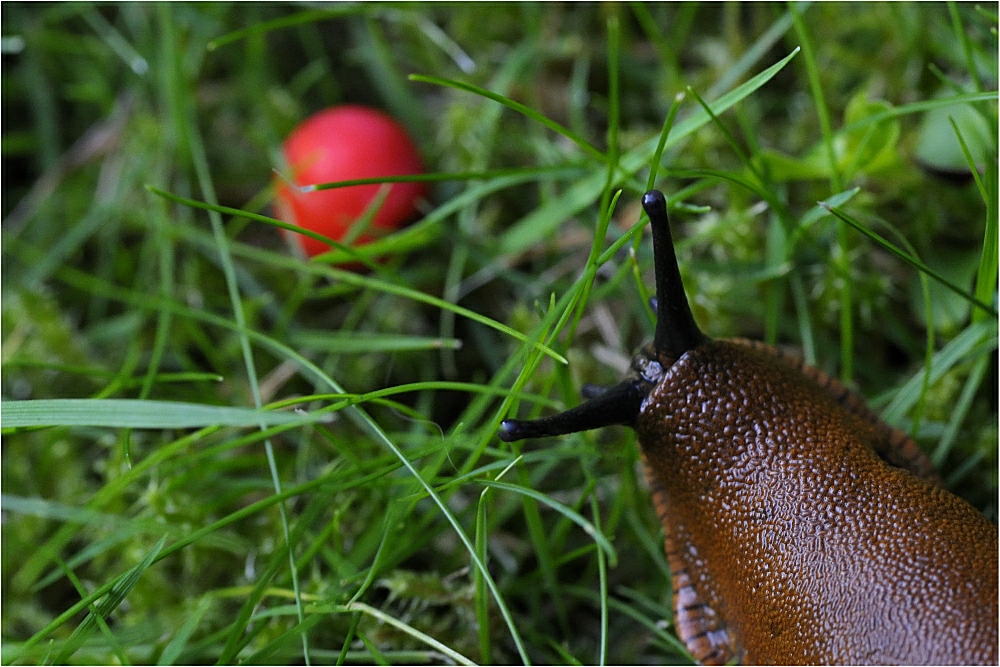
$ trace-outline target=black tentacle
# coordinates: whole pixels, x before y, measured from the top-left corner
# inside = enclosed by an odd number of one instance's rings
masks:
[[[693,319],[681,279],[670,230],[664,194],[657,190],[650,190],[643,196],[642,205],[650,219],[652,232],[656,287],[657,321],[654,343],[657,353],[662,357],[676,360],[687,351],[696,347],[706,338]]]
[[[498,435],[500,439],[508,442],[535,437],[547,437],[594,429],[610,425],[622,425],[633,426],[644,398],[651,388],[651,384],[640,379],[623,382],[608,389],[599,395],[572,409],[550,416],[534,420],[506,420],[502,422]]]
[[[643,197],[642,204],[651,221],[657,293],[654,307],[657,312],[657,324],[653,350],[645,350],[633,363],[633,371],[622,383],[606,389],[590,386],[582,392],[589,400],[579,406],[558,414],[534,420],[504,420],[497,436],[508,442],[533,437],[555,436],[613,425],[634,426],[643,401],[654,385],[652,381],[646,378],[640,361],[658,361],[662,363],[671,363],[706,339],[692,317],[681,280],[669,227],[664,194],[656,190],[649,190]]]

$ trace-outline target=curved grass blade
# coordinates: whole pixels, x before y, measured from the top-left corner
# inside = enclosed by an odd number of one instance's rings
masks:
[[[375,608],[360,602],[353,602],[349,604],[335,606],[330,610],[337,613],[345,613],[362,612],[407,634],[421,642],[433,647],[459,664],[475,667],[476,663],[437,640],[405,623]]]
[[[884,120],[896,117],[959,104],[988,101],[995,101],[999,98],[997,91],[978,93],[967,93],[944,98],[939,98],[906,104],[894,107],[886,111],[874,114],[842,127],[833,134],[835,138],[852,132],[867,125],[878,123]]]
[[[583,529],[608,556],[609,563],[613,568],[617,563],[617,554],[610,542],[594,525],[572,509],[548,496],[528,487],[518,485],[510,483],[483,479],[478,479],[478,483],[487,486],[516,493],[530,497],[552,508]]]
[[[314,263],[304,264],[290,259],[297,267],[327,275],[332,278],[357,287],[377,290],[403,297],[454,312],[511,336],[522,342],[527,342],[527,337],[506,325],[457,305],[412,289],[378,279],[360,275],[353,272],[324,266]],[[205,203],[176,196],[149,186],[150,191],[173,200],[193,207],[235,215],[277,226],[287,228],[287,223],[268,217],[222,206]],[[562,364],[569,363],[564,357],[542,343],[535,343],[537,349]],[[370,262],[358,254],[359,261]],[[301,229],[292,225],[291,230],[296,231]],[[324,237],[317,240],[327,242]]]
[[[179,196],[165,191],[153,185],[147,185],[145,189],[156,195],[189,207],[229,215],[267,224],[304,235],[331,246],[349,255],[351,259],[363,263],[369,268],[377,271],[380,267],[368,257],[358,253],[350,246],[314,231],[281,220],[239,209],[204,202]]]
[[[474,85],[452,79],[428,75],[412,74],[408,78],[413,81],[449,87],[478,95],[499,103],[538,122],[575,143],[593,159],[603,164],[607,162],[607,156],[591,144],[571,130],[552,120],[529,107],[504,96]]]
[[[600,169],[581,179],[565,193],[553,199],[515,223],[504,236],[501,242],[501,255],[518,254],[551,236],[564,221],[593,203],[603,194],[607,179],[606,170]],[[798,47],[786,57],[710,104],[711,109],[717,115],[728,109],[764,85],[786,66],[800,52]],[[625,175],[630,175],[647,165],[659,142],[658,134],[622,156],[614,185],[621,183]],[[664,147],[669,149],[710,121],[710,117],[700,108],[673,127]]]
[[[972,304],[992,315],[995,319],[998,315],[996,310],[971,294],[957,286],[923,263],[897,247],[876,233],[868,229],[859,222],[839,209],[824,202],[818,202],[821,206],[841,220],[873,240],[885,249],[920,271],[931,277],[950,290],[961,296]]]
[[[542,175],[554,172],[558,173],[567,169],[566,164],[546,167],[512,168],[483,171],[449,172],[439,172],[424,174],[413,174],[385,177],[357,179],[306,185],[299,188],[303,193],[363,185],[390,183],[399,183],[418,182],[435,183],[449,181],[473,181],[498,179],[510,176],[531,175]]]
[[[430,212],[421,220],[400,231],[351,250],[362,256],[371,257],[393,254],[400,254],[428,243],[442,233],[441,222],[455,213],[493,193],[531,181],[574,179],[586,172],[582,165],[569,164],[551,167],[542,167],[519,170],[511,170],[511,173],[497,176],[482,183],[469,187],[463,192],[453,197]],[[332,250],[327,254],[317,256],[313,261],[334,263],[344,261],[344,254],[337,250]]]
[[[364,10],[360,5],[348,3],[343,5],[317,10],[310,10],[268,21],[258,23],[239,30],[233,31],[208,42],[206,46],[207,51],[211,51],[253,35],[262,35],[272,31],[346,15],[357,14]]]

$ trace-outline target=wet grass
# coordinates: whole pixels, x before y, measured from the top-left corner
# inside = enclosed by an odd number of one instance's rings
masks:
[[[494,436],[507,415],[533,416],[578,403],[582,383],[615,383],[635,348],[651,336],[651,251],[637,201],[651,183],[668,194],[680,262],[695,316],[708,335],[753,337],[793,348],[812,363],[856,386],[889,421],[913,433],[955,490],[996,520],[997,16],[965,4],[337,5],[313,10],[284,5],[3,4],[3,451],[2,656],[4,663],[419,663],[429,662],[644,663],[689,661],[672,632],[668,570],[632,432],[620,428],[507,446]],[[428,165],[431,193],[413,225],[363,249],[306,262],[287,249],[268,205],[282,139],[306,114],[343,101],[370,104],[391,112],[413,132]],[[383,256],[359,274],[339,262]],[[310,421],[274,416],[293,407],[309,412]],[[12,400],[91,399],[16,406]]]

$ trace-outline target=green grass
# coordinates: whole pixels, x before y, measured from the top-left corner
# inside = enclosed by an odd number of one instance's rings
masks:
[[[635,348],[651,337],[651,252],[637,200],[651,182],[666,192],[694,317],[714,337],[746,336],[794,348],[813,364],[855,385],[889,421],[913,433],[955,491],[997,520],[997,27],[995,14],[965,4],[339,5],[314,11],[287,5],[4,4],[2,302],[2,659],[3,663],[655,663],[689,661],[672,631],[668,569],[632,432],[617,427],[540,442],[503,444],[494,435],[501,418],[535,416],[578,403],[583,382],[615,383]],[[364,248],[341,248],[311,263],[289,253],[268,203],[282,139],[308,113],[345,101],[385,108],[411,128],[428,166],[431,195],[414,225]],[[337,266],[346,261],[369,265],[361,274]]]

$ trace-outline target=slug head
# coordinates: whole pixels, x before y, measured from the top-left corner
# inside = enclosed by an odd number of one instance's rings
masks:
[[[681,280],[670,230],[664,194],[657,190],[650,190],[643,195],[642,204],[650,220],[653,238],[657,323],[654,341],[640,352],[633,361],[631,371],[621,383],[607,389],[576,407],[558,414],[534,420],[504,420],[497,436],[508,442],[527,438],[555,436],[614,425],[634,426],[643,401],[662,374],[663,367],[671,364],[686,352],[696,347],[707,339],[693,319]]]

